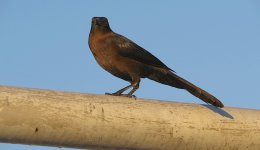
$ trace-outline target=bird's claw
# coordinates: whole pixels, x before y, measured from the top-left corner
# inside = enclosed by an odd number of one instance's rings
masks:
[[[137,97],[134,95],[124,94],[120,95],[126,97],[130,98],[134,98],[136,100]]]
[[[127,97],[130,98],[134,98],[136,100],[137,97],[134,95],[125,94],[113,93],[105,93],[105,95],[119,96]]]
[[[123,94],[115,93],[105,93],[105,95],[120,96]]]

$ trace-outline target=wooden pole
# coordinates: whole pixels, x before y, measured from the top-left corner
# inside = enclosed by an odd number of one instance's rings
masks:
[[[207,105],[192,104],[140,99],[135,100],[129,98],[99,95],[74,93],[11,87],[0,86],[0,142],[39,145],[44,145],[62,147],[104,149],[136,149],[187,150],[192,149],[209,150],[228,150],[232,149],[241,150],[260,150],[260,110],[234,108],[226,107],[222,109]]]

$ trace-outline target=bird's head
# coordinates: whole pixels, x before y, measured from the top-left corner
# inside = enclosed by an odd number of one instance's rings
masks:
[[[93,17],[92,20],[92,24],[91,29],[106,30],[107,30],[111,31],[108,20],[106,17]]]

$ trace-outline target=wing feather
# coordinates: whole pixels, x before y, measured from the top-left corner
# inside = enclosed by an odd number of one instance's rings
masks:
[[[113,42],[119,49],[118,53],[121,55],[121,56],[130,58],[142,63],[156,67],[163,68],[175,72],[167,66],[157,58],[149,52],[143,48],[136,44],[134,42],[123,36],[118,34],[116,34],[114,39]]]

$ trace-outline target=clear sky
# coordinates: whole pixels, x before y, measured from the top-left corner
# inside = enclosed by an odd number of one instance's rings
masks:
[[[100,68],[92,56],[87,43],[91,20],[92,16],[103,16],[108,17],[112,30],[129,38],[152,53],[181,76],[216,96],[227,106],[260,109],[260,103],[260,15],[260,0],[227,0],[210,1],[206,0],[160,1],[143,0],[121,1],[112,0],[106,1],[74,0],[0,0],[0,85],[5,85],[23,87],[102,94],[106,92],[113,92],[129,84],[128,83],[111,75]],[[180,90],[148,80],[144,79],[135,95],[140,98],[158,99],[194,103],[204,103],[184,90]],[[24,150],[30,149],[55,150],[61,148],[55,148],[0,144],[0,149],[11,150],[19,149]]]

